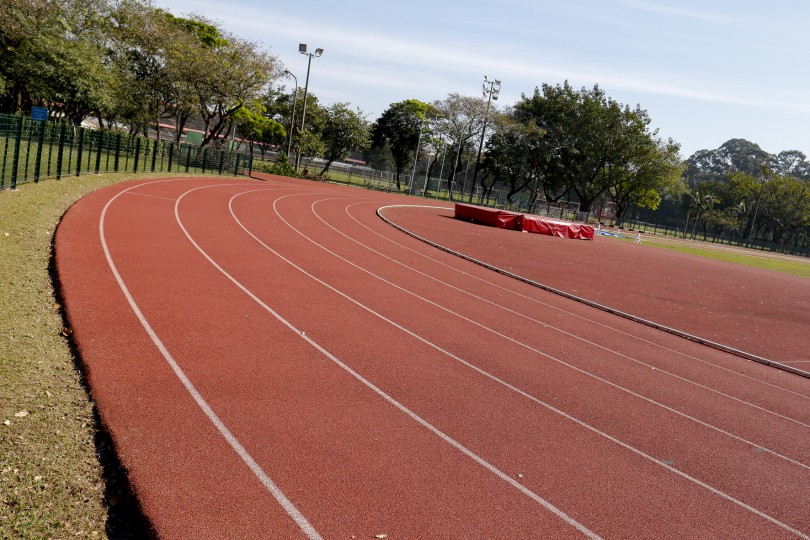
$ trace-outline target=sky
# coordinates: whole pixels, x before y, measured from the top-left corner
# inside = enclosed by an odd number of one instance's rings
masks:
[[[746,138],[771,153],[796,149],[810,156],[810,3],[806,0],[702,0],[480,0],[388,2],[384,0],[315,1],[311,0],[153,0],[177,16],[200,13],[220,24],[228,32],[259,43],[295,74],[301,87],[307,76],[307,56],[298,53],[299,42],[325,51],[311,62],[309,89],[323,105],[346,101],[373,121],[393,103],[412,98],[428,102],[445,99],[450,92],[480,97],[484,76],[502,81],[497,107],[509,107],[544,84],[558,85],[567,80],[575,88],[599,86],[615,101],[647,110],[660,137],[678,142],[684,159],[699,149],[715,149],[731,138]],[[295,82],[289,78],[277,82],[292,91]]]

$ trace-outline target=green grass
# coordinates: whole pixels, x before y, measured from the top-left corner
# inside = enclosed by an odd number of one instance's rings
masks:
[[[104,538],[109,534],[117,538],[138,537],[138,532],[126,532],[142,525],[130,512],[136,507],[127,493],[126,486],[105,434],[98,431],[94,406],[90,400],[64,329],[61,307],[56,299],[50,271],[52,238],[59,219],[69,206],[85,194],[98,188],[135,177],[134,175],[110,174],[73,177],[22,185],[15,191],[0,191],[0,361],[0,538]]]
[[[657,242],[648,238],[644,238],[644,244],[660,248],[722,261],[730,262],[747,266],[766,269],[793,275],[810,278],[810,260],[790,260],[782,258],[777,253],[770,257],[764,252],[757,252],[757,255],[750,255],[739,252],[719,250],[710,248],[714,244],[708,244],[706,248],[692,245],[685,245]]]

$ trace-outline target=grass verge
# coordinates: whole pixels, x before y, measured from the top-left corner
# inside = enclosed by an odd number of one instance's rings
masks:
[[[716,260],[724,261],[803,277],[810,278],[810,261],[781,259],[777,254],[769,258],[765,252],[759,252],[755,255],[748,255],[740,251],[704,248],[691,245],[681,245],[674,243],[664,243],[644,238],[644,243],[656,247]]]
[[[145,526],[106,433],[101,429],[64,323],[52,273],[52,239],[58,221],[69,206],[84,195],[103,186],[146,175],[109,175],[74,177],[22,185],[15,191],[0,191],[0,356],[0,538],[40,539],[45,538],[142,538]]]

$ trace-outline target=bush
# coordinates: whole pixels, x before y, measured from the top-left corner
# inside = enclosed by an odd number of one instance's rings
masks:
[[[278,156],[268,172],[276,175],[297,178],[298,174],[293,165],[289,163],[289,158],[285,152],[281,152]]]

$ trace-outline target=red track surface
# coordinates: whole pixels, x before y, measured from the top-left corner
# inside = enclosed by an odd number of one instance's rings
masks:
[[[386,204],[420,204],[417,199],[270,177],[266,182],[214,179],[128,183],[92,193],[67,212],[56,238],[57,265],[69,316],[97,404],[148,517],[163,538],[402,538],[565,538],[581,536],[640,538],[808,538],[810,528],[810,382],[599,311],[489,271],[410,238],[381,221],[374,212]],[[481,249],[473,238],[489,243],[492,230],[469,225],[477,234],[444,238],[471,252],[514,261],[541,256],[538,247],[588,250],[629,247],[615,241],[578,242],[503,231],[498,243]],[[393,217],[417,230],[435,223],[454,231],[461,225],[436,210],[391,210]],[[600,279],[598,271],[564,256],[580,275],[571,290]],[[642,297],[677,295],[670,288],[634,293]],[[647,263],[668,254],[642,246]]]

